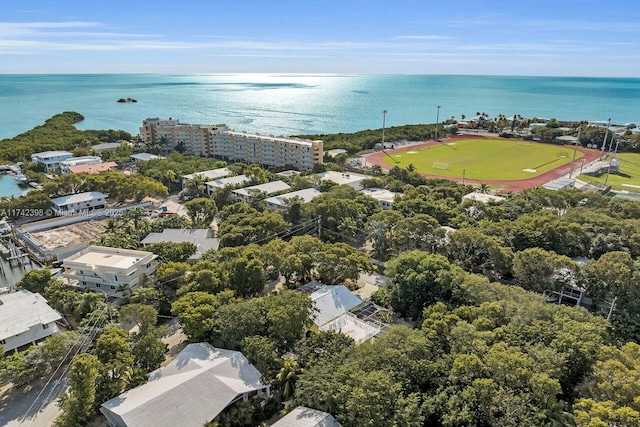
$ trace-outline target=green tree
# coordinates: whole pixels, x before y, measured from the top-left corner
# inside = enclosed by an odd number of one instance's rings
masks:
[[[73,427],[84,426],[88,424],[95,414],[96,396],[96,383],[101,370],[101,365],[97,357],[89,354],[81,354],[75,357],[69,374],[69,392],[61,397],[60,404],[62,412],[54,422],[54,427]]]
[[[208,228],[215,217],[217,213],[217,207],[215,202],[213,199],[205,198],[196,198],[185,203],[185,207],[194,226],[201,228]]]
[[[51,272],[47,267],[43,269],[39,269],[31,270],[25,273],[23,277],[15,284],[18,289],[24,289],[34,293],[44,294],[45,288],[52,279]]]
[[[195,341],[206,340],[210,335],[213,328],[217,310],[220,306],[220,302],[217,297],[205,292],[191,292],[183,296],[173,303],[172,308],[172,313],[177,316],[185,334]]]
[[[282,389],[283,396],[283,400],[287,401],[291,399],[295,392],[295,386],[298,376],[300,372],[300,369],[296,361],[292,359],[286,359],[284,362],[282,367],[279,371],[275,378],[275,379]]]

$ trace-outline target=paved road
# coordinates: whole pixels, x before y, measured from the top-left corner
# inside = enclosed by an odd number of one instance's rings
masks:
[[[35,387],[21,395],[15,396],[2,400],[0,412],[0,426],[11,427],[47,427],[51,426],[54,420],[61,412],[56,402],[57,398],[66,387],[65,381],[54,381],[47,386],[39,397],[38,396],[42,389],[42,385]]]

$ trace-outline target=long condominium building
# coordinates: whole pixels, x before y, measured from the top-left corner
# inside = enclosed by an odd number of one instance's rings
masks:
[[[210,151],[211,145],[211,130],[221,127],[226,128],[224,125],[212,125],[190,124],[181,123],[176,119],[147,118],[143,122],[143,124],[139,131],[141,140],[148,144],[159,145],[164,153],[168,153],[176,150],[188,155],[198,155],[206,157],[213,156]]]
[[[180,123],[177,119],[146,118],[140,130],[140,138],[147,143],[160,145],[163,152],[167,153],[177,149],[185,154],[219,158],[226,160],[260,164],[267,167],[279,167],[290,166],[300,170],[308,170],[318,163],[322,163],[323,153],[323,142],[319,140],[308,140],[304,139],[255,133],[237,132],[224,125],[200,125]]]
[[[288,137],[261,134],[257,133],[254,134],[219,128],[211,131],[212,147],[212,156],[232,161],[240,161],[250,163],[258,163],[268,167],[277,167],[290,166],[300,170],[307,170],[312,168],[314,164],[322,163],[323,155],[323,142],[319,140],[310,140]]]

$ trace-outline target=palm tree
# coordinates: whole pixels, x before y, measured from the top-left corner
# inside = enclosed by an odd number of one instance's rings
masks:
[[[283,397],[284,401],[290,400],[293,396],[295,392],[295,385],[300,369],[296,361],[292,359],[286,359],[282,367],[276,376],[276,380],[283,388]]]
[[[172,183],[177,181],[177,176],[175,172],[170,169],[164,172],[163,178],[169,191],[170,194],[171,190]]]
[[[477,189],[478,192],[484,194],[488,194],[490,190],[490,187],[485,183],[481,183],[479,187]]]
[[[197,174],[192,178],[186,181],[184,187],[189,195],[193,198],[202,197],[206,192],[207,187],[206,184],[207,178],[201,174]]]

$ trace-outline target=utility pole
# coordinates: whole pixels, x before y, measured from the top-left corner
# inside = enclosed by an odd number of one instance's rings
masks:
[[[441,107],[439,104],[437,107],[437,116],[435,132],[435,140],[438,141],[438,134],[439,116],[439,112]]]
[[[464,185],[465,179],[466,169],[463,169],[462,172],[462,185]]]
[[[610,309],[608,314],[607,316],[607,320],[611,320],[610,319],[612,315],[617,298],[617,295],[613,300],[610,305]]]
[[[577,139],[575,143],[573,156],[571,164],[570,174],[569,175],[569,180],[570,178],[571,180],[574,169],[574,164],[577,152],[577,147],[580,141],[581,127],[581,125],[578,130],[578,134]]]
[[[318,239],[321,240],[321,228],[322,230],[321,222],[322,216],[320,215],[319,214],[317,222],[318,224]]]

